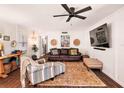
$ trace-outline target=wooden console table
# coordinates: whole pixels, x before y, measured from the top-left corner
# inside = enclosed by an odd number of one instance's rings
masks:
[[[17,54],[11,54],[3,56],[0,57],[0,77],[5,78],[9,75],[5,74],[4,63],[3,65],[4,59],[14,57],[18,57],[19,59],[19,63],[20,61],[20,55],[22,54],[19,53]]]

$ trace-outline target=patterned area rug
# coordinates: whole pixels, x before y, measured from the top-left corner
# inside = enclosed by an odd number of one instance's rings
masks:
[[[54,78],[54,80],[48,80],[43,82],[37,85],[39,86],[36,87],[106,87],[106,86],[94,73],[90,70],[89,72],[83,64],[83,62],[64,62],[66,66],[66,70],[64,74],[59,75]]]

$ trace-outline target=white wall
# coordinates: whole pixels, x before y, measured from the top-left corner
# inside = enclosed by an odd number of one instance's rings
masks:
[[[26,47],[21,47],[20,43],[18,42],[20,42],[19,37],[20,39],[19,35],[20,37],[20,32],[25,34],[26,35],[28,35],[24,37],[27,37],[29,35],[25,33],[27,33],[27,30],[28,32],[27,28],[16,24],[13,24],[3,20],[0,20],[0,33],[2,33],[2,36],[7,35],[5,36],[10,36],[10,41],[6,41],[2,39],[0,41],[1,42],[4,44],[4,50],[5,54],[8,54],[12,52],[12,51],[17,49],[18,50],[19,49],[24,50],[25,48]],[[12,40],[16,40],[17,44],[17,46],[15,47],[11,47],[11,41],[14,41]]]
[[[85,35],[84,37],[85,33],[84,35],[85,31],[82,30],[84,29],[75,31],[67,29],[66,31],[57,31],[53,30],[55,31],[48,30],[50,31],[46,31],[44,32],[40,31],[38,32],[42,34],[39,35],[44,36],[48,36],[48,50],[52,48],[61,48],[61,35],[63,35],[62,32],[68,32],[67,36],[68,35],[70,35],[70,47],[75,48],[79,48],[79,50],[82,54],[84,51],[85,48],[86,50],[85,41]],[[75,46],[73,43],[74,38],[75,39],[79,39],[80,41],[80,45],[79,46]],[[56,39],[57,41],[57,45],[55,46],[51,46],[51,41],[52,39]]]
[[[89,53],[91,57],[100,59],[103,63],[104,64],[103,68],[103,72],[105,73],[112,78],[122,85],[124,86],[124,72],[123,74],[124,68],[124,64],[123,60],[124,62],[124,56],[123,58],[124,52],[123,53],[124,49],[124,23],[123,19],[124,21],[124,8],[122,8],[120,9],[109,16],[100,21],[89,28],[87,29],[85,37],[86,38],[85,41],[86,39],[85,45],[87,45],[87,48]],[[94,47],[91,47],[90,42],[89,35],[89,31],[90,31],[95,28],[103,24],[106,23],[108,24],[108,28],[110,32],[110,36],[111,46],[110,48],[106,48],[106,51],[96,50],[92,48]]]
[[[0,34],[1,32],[3,37],[5,35],[10,36],[10,41],[6,41],[2,40],[0,41],[4,43],[4,50],[5,54],[11,53],[12,50],[16,49],[16,47],[14,48],[11,47],[11,41],[16,39],[16,25],[10,24],[6,22],[2,21],[0,21]]]

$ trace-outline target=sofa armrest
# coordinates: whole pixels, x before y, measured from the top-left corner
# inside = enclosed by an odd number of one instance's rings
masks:
[[[51,52],[48,52],[47,55],[52,55]]]
[[[79,52],[78,53],[77,55],[81,56],[83,54]]]

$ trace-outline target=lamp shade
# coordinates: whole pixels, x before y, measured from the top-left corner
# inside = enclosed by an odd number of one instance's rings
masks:
[[[4,50],[4,46],[3,43],[0,43],[0,50]]]

